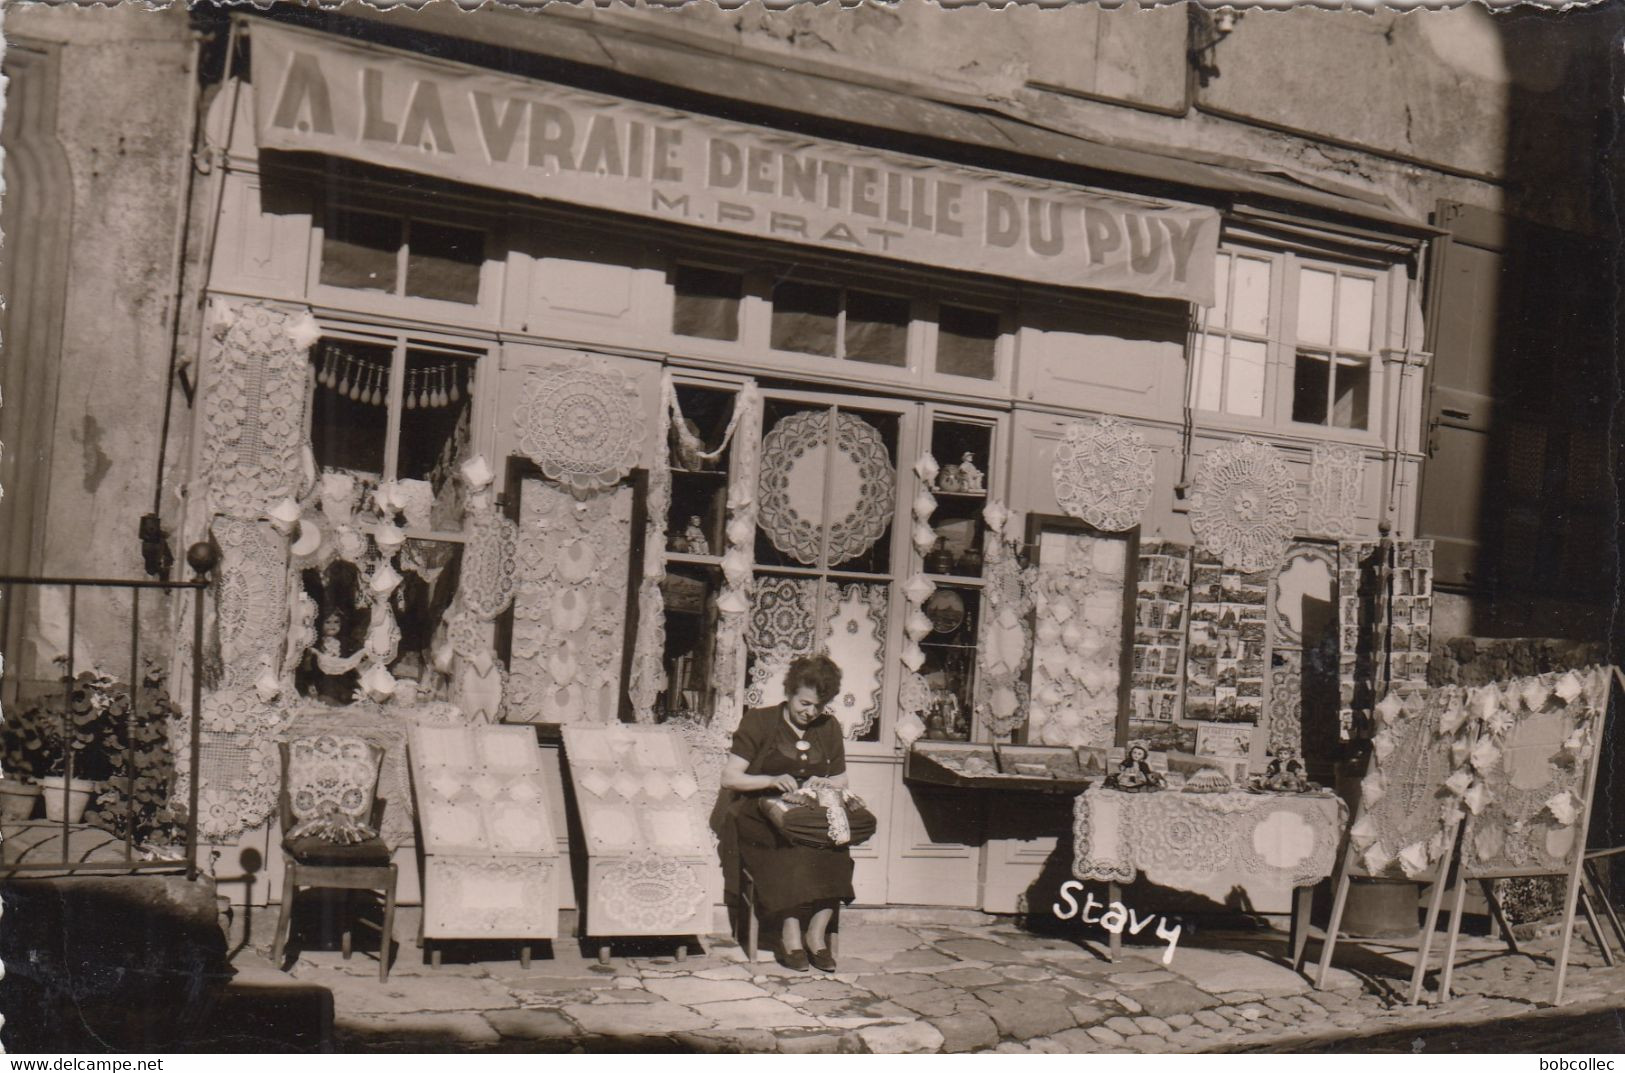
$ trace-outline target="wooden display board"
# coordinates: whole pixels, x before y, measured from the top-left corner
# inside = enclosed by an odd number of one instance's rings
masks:
[[[1465,714],[1453,727],[1443,713],[1465,701],[1460,689],[1431,691],[1422,686],[1408,686],[1392,691],[1375,710],[1380,723],[1344,857],[1334,877],[1335,894],[1318,971],[1317,988],[1325,986],[1352,877],[1401,878],[1434,885],[1411,985],[1410,1002],[1418,1001],[1464,809],[1446,807],[1459,798],[1446,786],[1472,748],[1476,726]],[[1294,968],[1302,962],[1301,942],[1293,952]]]
[[[412,773],[421,831],[419,841],[423,859],[423,910],[420,940],[438,965],[439,950],[429,945],[440,939],[508,939],[522,941],[521,959],[528,967],[531,939],[553,939],[558,935],[559,875],[562,867],[543,780],[543,756],[532,728],[523,726],[416,726],[409,732]]]
[[[598,940],[600,961],[609,960],[608,938],[640,936],[694,937],[712,931],[713,907],[720,899],[720,875],[706,809],[686,742],[670,727],[654,725],[564,725],[561,730],[583,836],[574,848],[585,864],[575,870],[586,889],[577,902],[584,907],[579,933]],[[686,956],[686,945],[679,945],[678,957]]]
[[[1562,1002],[1587,841],[1590,815],[1612,686],[1625,681],[1618,667],[1595,667],[1520,679],[1490,687],[1502,695],[1496,713],[1503,727],[1495,736],[1481,731],[1481,739],[1500,753],[1482,774],[1487,801],[1482,810],[1468,818],[1461,840],[1460,867],[1440,989],[1440,1000],[1448,999],[1467,881],[1562,874],[1565,878],[1564,912],[1553,999],[1554,1005]]]

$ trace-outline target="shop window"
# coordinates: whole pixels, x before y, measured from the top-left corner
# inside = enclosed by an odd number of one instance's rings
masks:
[[[1215,268],[1216,303],[1204,312],[1193,343],[1190,401],[1194,409],[1237,416],[1353,430],[1368,430],[1372,423],[1376,346],[1381,337],[1382,293],[1375,274],[1305,260],[1295,255],[1221,250]]]
[[[772,292],[771,345],[775,349],[897,367],[906,367],[911,309],[908,299],[868,292],[785,280],[775,285]]]
[[[998,313],[944,304],[939,308],[936,371],[944,374],[990,380],[996,377],[996,347],[1002,331]]]
[[[364,582],[381,561],[382,553],[371,542],[361,563],[339,559],[323,567],[307,568],[300,573],[301,588],[315,606],[315,644],[303,653],[295,669],[295,687],[301,696],[334,704],[349,704],[357,698],[360,672],[377,653],[368,651],[369,631],[373,622],[372,597]],[[463,545],[450,541],[408,539],[389,560],[403,580],[387,599],[399,636],[388,659],[385,666],[399,683],[410,683],[421,697],[444,696],[449,685],[444,673],[436,669],[432,651],[444,641],[443,618],[453,602],[460,576]]]
[[[1368,429],[1375,288],[1375,279],[1304,267],[1297,275],[1298,293],[1292,415],[1293,421],[1352,429]]]
[[[739,339],[739,315],[743,280],[740,274],[689,265],[676,265],[670,276],[674,294],[673,332],[688,337],[732,341]]]
[[[732,391],[681,384],[675,389],[683,417],[682,432],[673,431],[668,448],[671,494],[667,525],[665,576],[661,584],[665,615],[665,666],[668,686],[655,705],[668,718],[683,716],[705,719],[716,703],[713,675],[716,634],[720,618],[716,603],[722,592],[721,554],[725,549],[730,451],[721,450],[736,399]]]
[[[748,671],[747,702],[758,706],[780,702],[784,670],[796,656],[823,651],[842,667],[844,684],[830,707],[851,740],[876,741],[892,659],[887,658],[892,582],[892,524],[903,485],[897,475],[901,421],[899,413],[769,399],[765,406],[752,610],[746,637]]]
[[[1254,417],[1264,416],[1270,310],[1274,265],[1270,260],[1220,252],[1215,269],[1216,304],[1208,310],[1196,346],[1192,404],[1198,409]]]
[[[462,485],[455,479],[457,467],[469,457],[473,430],[475,382],[479,352],[403,339],[385,342],[326,336],[312,349],[311,442],[316,463],[322,471],[352,474],[363,488],[394,481],[405,482],[415,506],[408,520],[414,526],[443,532],[461,529]]]
[[[479,301],[481,271],[485,260],[485,236],[482,231],[418,219],[347,209],[331,210],[324,225],[319,280],[323,285],[473,305]]]

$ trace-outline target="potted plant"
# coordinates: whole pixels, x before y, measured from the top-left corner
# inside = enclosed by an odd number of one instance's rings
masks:
[[[171,723],[182,715],[166,692],[164,671],[149,661],[135,692],[121,683],[104,683],[106,702],[92,728],[94,744],[83,752],[87,773],[98,780],[97,789],[86,816],[87,821],[136,844],[178,845],[185,837],[177,814],[170,804],[175,771],[170,735]]]
[[[0,808],[0,820],[10,821],[27,820],[33,816],[41,790],[38,779],[48,772],[50,766],[48,740],[39,720],[40,709],[36,706],[9,714],[0,725]]]

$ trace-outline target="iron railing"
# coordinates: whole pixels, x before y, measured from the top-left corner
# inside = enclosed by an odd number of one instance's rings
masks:
[[[19,838],[27,829],[56,828],[60,841],[60,859],[0,863],[0,876],[36,872],[97,874],[185,870],[189,880],[198,875],[198,824],[200,725],[202,682],[196,663],[203,653],[204,598],[210,582],[202,572],[192,581],[43,577],[0,575],[5,605],[11,606],[14,588],[39,589],[54,587],[67,588],[67,628],[61,746],[67,755],[63,759],[62,820],[5,821],[5,835]],[[79,594],[82,589],[130,591],[130,673],[127,681],[130,697],[125,730],[125,818],[122,859],[73,860],[73,833],[100,830],[92,825],[69,822],[74,753],[73,698],[77,675],[74,663],[78,637]],[[185,823],[185,859],[140,859],[136,855],[136,728],[142,714],[141,595],[150,590],[162,592],[192,591],[192,667],[187,718],[190,745],[188,795]],[[7,671],[22,661],[7,660]]]

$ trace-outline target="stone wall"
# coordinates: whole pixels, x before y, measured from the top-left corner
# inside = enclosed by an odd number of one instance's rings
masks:
[[[1434,643],[1428,674],[1430,684],[1476,686],[1510,678],[1592,665],[1607,661],[1607,646],[1600,643],[1581,642],[1555,638],[1490,638],[1456,637]]]

